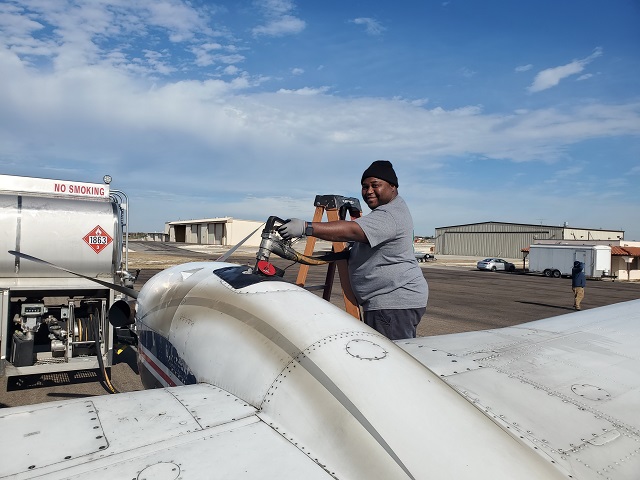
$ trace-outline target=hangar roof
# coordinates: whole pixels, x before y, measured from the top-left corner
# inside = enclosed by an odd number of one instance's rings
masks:
[[[533,224],[521,223],[507,222],[488,221],[484,222],[480,222],[464,224],[444,226],[442,227],[436,227],[436,229],[442,229],[468,226],[489,224],[508,225],[526,226],[530,227],[545,228],[561,228],[577,230],[606,231],[604,232],[617,232],[624,233],[624,230],[593,228],[579,227],[567,225],[549,225]]]

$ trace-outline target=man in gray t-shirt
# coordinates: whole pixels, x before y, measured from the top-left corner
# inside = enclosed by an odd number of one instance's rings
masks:
[[[364,312],[364,322],[392,340],[415,337],[417,326],[426,309],[428,294],[428,286],[413,252],[413,223],[408,207],[397,191],[398,181],[391,162],[380,160],[372,163],[362,176],[362,197],[372,211],[368,214],[353,221],[343,221],[312,223],[297,219],[291,219],[277,229],[283,238],[288,239],[307,235],[330,241],[354,241],[348,264],[351,284],[357,300]]]

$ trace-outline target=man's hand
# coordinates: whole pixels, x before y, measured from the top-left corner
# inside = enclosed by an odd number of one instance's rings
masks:
[[[288,219],[284,224],[280,226],[277,230],[283,239],[287,240],[304,236],[305,233],[306,223],[304,220],[294,218],[292,219]]]

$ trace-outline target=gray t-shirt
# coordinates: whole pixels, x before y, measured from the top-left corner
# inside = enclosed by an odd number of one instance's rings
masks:
[[[385,309],[404,309],[425,307],[427,303],[428,287],[421,268],[418,264],[413,251],[413,224],[411,215],[405,202],[399,195],[390,202],[377,207],[368,214],[355,220],[362,228],[370,244],[355,242],[351,250],[349,261],[349,271],[352,287],[358,302],[365,311]]]

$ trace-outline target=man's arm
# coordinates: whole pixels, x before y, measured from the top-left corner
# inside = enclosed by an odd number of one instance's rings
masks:
[[[368,240],[362,228],[356,222],[352,221],[341,220],[329,222],[315,222],[313,223],[294,218],[288,220],[282,225],[278,229],[279,234],[286,240],[303,236],[306,232],[307,234],[317,238],[329,241],[343,241],[341,242],[356,241],[362,243],[368,243]],[[307,228],[311,225],[311,229]]]
[[[354,241],[362,243],[368,243],[368,240],[363,230],[358,223],[353,221],[337,220],[338,221],[326,222],[319,222],[309,223],[313,229],[313,236],[320,239],[330,241],[344,241],[342,242]]]

